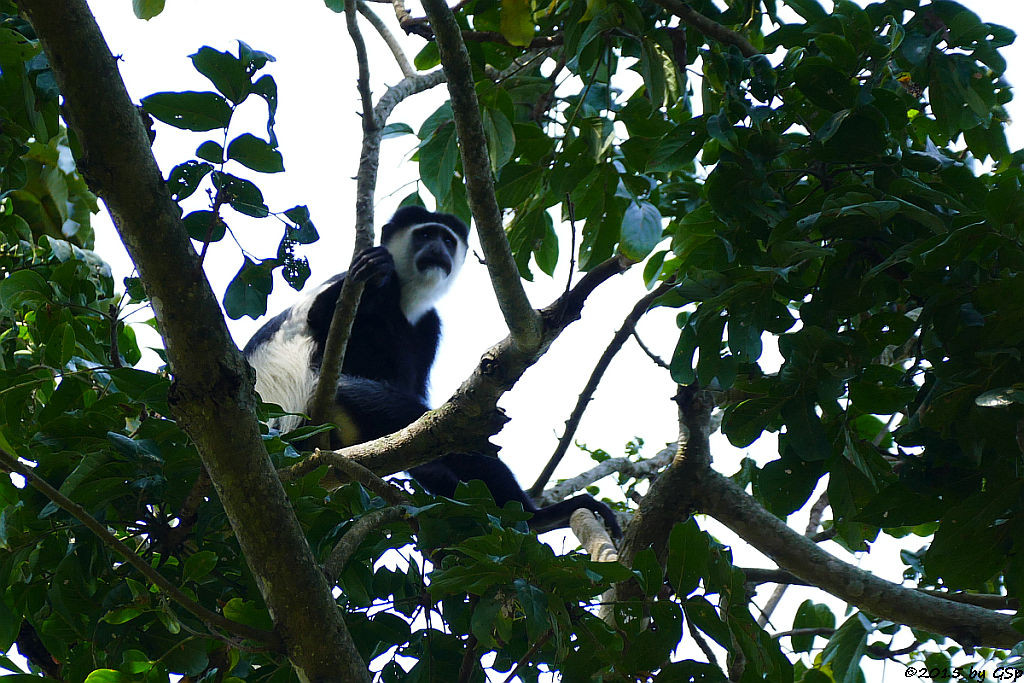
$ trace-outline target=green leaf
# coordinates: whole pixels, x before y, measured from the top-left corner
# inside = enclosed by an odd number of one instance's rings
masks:
[[[277,140],[274,130],[278,100],[278,94],[276,82],[271,75],[267,74],[258,79],[253,85],[251,91],[255,94],[261,97],[266,101],[268,108],[268,113],[267,130],[269,141],[272,146],[277,146]]]
[[[61,323],[55,327],[46,344],[45,351],[45,358],[53,367],[62,368],[69,362],[74,354],[76,347],[74,328],[69,323]]]
[[[680,600],[693,592],[698,586],[701,577],[706,574],[710,549],[707,537],[697,526],[692,517],[685,522],[676,524],[670,533],[667,562],[667,576]]]
[[[22,34],[4,25],[0,30],[0,60],[15,62],[22,62],[27,61],[41,51],[41,45],[36,41],[31,41]]]
[[[332,11],[336,13],[343,13],[345,5],[345,0],[324,0],[326,7]]]
[[[0,599],[0,652],[8,652],[18,635],[20,627],[22,623],[22,618],[20,614],[15,614],[3,599]],[[2,543],[2,539],[0,539],[0,547],[5,547]]]
[[[687,618],[692,620],[694,625],[713,639],[720,645],[727,648],[731,646],[731,636],[727,625],[723,622],[714,606],[703,596],[694,596],[686,600],[683,604],[684,611]]]
[[[451,193],[452,180],[455,175],[459,156],[454,122],[450,121],[438,127],[430,137],[424,142],[419,151],[419,165],[420,175],[424,184],[434,196],[439,204],[444,204]]]
[[[745,448],[754,443],[773,420],[777,417],[780,406],[780,399],[768,397],[759,397],[745,400],[726,409],[722,422],[722,431],[735,448]]]
[[[84,683],[130,683],[131,678],[117,670],[109,669],[97,669],[90,673],[85,679]]]
[[[787,0],[786,4],[798,14],[809,22],[813,22],[825,19],[828,15],[827,13],[816,0]]]
[[[822,664],[829,664],[832,670],[835,683],[858,683],[863,680],[860,663],[867,650],[867,634],[858,612],[849,617],[830,639],[820,656]]]
[[[232,598],[222,607],[224,616],[235,621],[257,628],[268,630],[274,628],[267,610],[255,601],[246,601],[239,598]]]
[[[142,99],[142,105],[145,111],[160,121],[179,128],[195,131],[205,131],[228,127],[232,114],[232,108],[224,98],[214,92],[187,92],[164,92],[156,93]]]
[[[285,216],[295,223],[294,227],[289,226],[286,232],[286,238],[294,242],[301,244],[309,244],[318,240],[319,238],[316,228],[311,220],[308,208],[304,205],[300,205],[284,211]]]
[[[230,142],[227,148],[227,157],[236,161],[253,170],[266,173],[274,173],[284,171],[282,156],[280,152],[269,143],[248,133],[243,133]]]
[[[534,37],[535,27],[532,15],[531,0],[505,0],[499,4],[500,22],[500,32],[512,45],[523,47],[528,46]]]
[[[1024,385],[1016,385],[1009,387],[1004,387],[984,392],[975,399],[975,404],[981,407],[1006,407],[1015,404],[1024,404]]]
[[[143,20],[148,20],[158,15],[163,11],[165,4],[165,0],[132,0],[133,10],[137,18]]]
[[[933,541],[923,558],[929,576],[940,577],[949,585],[965,588],[980,588],[1004,566],[1015,539],[1014,529],[1007,522],[1008,516],[1017,504],[1024,482],[1018,480],[1004,482],[990,490],[963,497],[944,513]]]
[[[172,198],[176,201],[180,201],[194,194],[203,178],[213,170],[213,166],[209,163],[190,160],[174,167],[168,177],[167,182]]]
[[[182,221],[190,238],[199,242],[216,242],[222,239],[226,233],[226,225],[221,217],[217,213],[207,210],[190,212]]]
[[[835,616],[827,605],[815,603],[810,600],[805,600],[798,609],[794,618],[793,629],[828,628],[835,628]],[[792,635],[791,642],[794,650],[798,652],[810,652],[813,646],[815,635]]]
[[[238,40],[239,52],[239,60],[245,65],[247,72],[252,73],[261,69],[269,62],[276,61],[275,57],[266,52],[254,49],[243,41]]]
[[[218,562],[218,557],[216,552],[206,550],[197,552],[187,558],[184,564],[183,577],[183,581],[196,581],[202,578],[211,572]]]
[[[227,52],[221,52],[205,45],[190,57],[196,70],[210,80],[218,91],[228,99],[237,105],[245,100],[251,91],[251,84],[250,77],[246,70],[246,65],[243,61]]]
[[[653,549],[644,547],[635,557],[633,562],[632,571],[645,595],[650,596],[656,595],[664,583],[664,572],[654,553]]]
[[[662,238],[662,216],[655,205],[645,200],[639,200],[631,203],[627,208],[623,218],[620,242],[620,251],[634,261],[640,261],[653,251]]]
[[[482,121],[486,138],[492,171],[496,173],[500,169],[512,158],[515,147],[515,134],[512,125],[504,114],[496,109],[484,109]]]
[[[200,158],[215,164],[220,164],[225,161],[223,148],[219,143],[212,141],[205,141],[196,149],[196,155]]]
[[[101,621],[111,624],[117,625],[129,622],[142,614],[144,610],[137,607],[127,607],[113,610],[112,610],[103,615]]]
[[[414,58],[413,63],[416,69],[420,71],[427,71],[439,65],[440,59],[436,41],[431,41],[426,44]]]
[[[267,309],[267,299],[273,288],[272,270],[277,264],[276,259],[268,259],[258,264],[244,256],[244,264],[228,286],[224,296],[224,310],[231,319],[238,319],[244,316],[248,316],[255,319],[265,314]]]
[[[812,103],[834,112],[854,105],[855,89],[848,76],[834,66],[831,61],[823,57],[810,57],[803,60],[795,69],[795,82],[799,89]]]
[[[0,281],[0,307],[9,312],[18,311],[22,306],[29,305],[34,307],[52,300],[53,292],[50,286],[43,277],[33,270],[19,270]]]
[[[211,176],[214,185],[222,199],[226,199],[232,208],[240,213],[259,218],[269,216],[269,210],[264,203],[263,196],[258,187],[250,181],[236,176],[218,171],[213,171]]]
[[[851,402],[862,412],[883,415],[888,415],[901,411],[917,394],[918,388],[905,382],[903,371],[896,368],[879,365],[872,365],[867,367],[858,379],[850,382],[849,393]]]
[[[413,129],[408,124],[400,122],[387,124],[382,130],[381,137],[382,140],[409,134],[414,134]]]

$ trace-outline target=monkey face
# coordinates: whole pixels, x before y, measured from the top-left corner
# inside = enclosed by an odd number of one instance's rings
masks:
[[[412,249],[415,266],[421,272],[434,268],[442,269],[446,277],[451,275],[454,263],[459,254],[459,245],[460,241],[450,229],[440,224],[434,223],[417,226],[411,229]]]

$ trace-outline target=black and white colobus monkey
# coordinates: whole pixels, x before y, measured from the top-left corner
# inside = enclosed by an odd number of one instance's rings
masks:
[[[440,321],[433,304],[447,291],[466,258],[468,227],[456,217],[411,206],[400,209],[381,230],[381,246],[366,250],[356,257],[350,271],[333,277],[259,329],[244,348],[244,354],[256,371],[256,388],[264,400],[280,404],[287,412],[300,413],[306,410],[317,382],[328,330],[344,278],[350,276],[366,283],[354,322],[337,390],[333,420],[342,433],[331,441],[336,448],[373,439],[402,429],[428,410],[426,399],[429,372],[434,361],[440,334]],[[572,512],[583,507],[598,513],[616,536],[621,533],[614,514],[607,506],[585,494],[539,509],[516,481],[508,467],[494,456],[477,453],[447,455],[409,471],[425,489],[436,495],[452,496],[459,481],[482,479],[500,507],[509,501],[518,501],[533,515],[529,525],[540,532],[565,526]],[[298,426],[300,417],[281,418],[276,426],[284,432]]]

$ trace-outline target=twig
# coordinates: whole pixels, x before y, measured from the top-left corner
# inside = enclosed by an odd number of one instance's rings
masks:
[[[19,474],[31,485],[55,504],[80,522],[108,546],[123,557],[125,561],[176,602],[205,623],[247,639],[262,642],[272,649],[279,650],[282,644],[275,633],[255,628],[229,619],[207,609],[190,598],[153,568],[79,505],[65,496],[36,474],[33,469],[21,464],[16,457],[4,449],[0,449],[0,466],[7,471]]]
[[[477,665],[476,650],[478,642],[476,637],[470,633],[466,641],[466,647],[460,669],[459,675],[457,679],[458,683],[468,683]]]
[[[407,9],[405,8],[403,0],[392,0],[392,5],[401,28],[408,34],[415,34],[428,40],[433,40],[434,36],[432,30],[425,24],[425,20],[413,18]]]
[[[168,551],[172,551],[180,546],[195,524],[198,518],[198,508],[204,502],[206,494],[209,490],[211,483],[209,475],[205,468],[201,466],[198,476],[176,516],[179,521],[178,525],[170,529],[163,540],[163,545]]]
[[[674,286],[668,283],[663,283],[641,298],[635,305],[611,340],[595,366],[569,417],[565,422],[566,428],[552,455],[528,493],[534,497],[540,494],[567,451],[585,410],[611,362],[635,328],[638,321],[644,315],[655,300]]]
[[[721,668],[713,651],[710,646],[697,628],[692,619],[687,619],[688,630],[691,636],[694,640],[707,659],[709,664]]]
[[[810,635],[823,637],[828,639],[835,633],[836,629],[827,627],[809,627],[805,628],[799,628],[772,634],[772,639],[780,639],[785,637],[802,636],[806,636]]]
[[[744,56],[750,58],[760,52],[742,35],[714,21],[694,10],[681,0],[654,0],[657,4],[677,16],[685,23],[695,28],[710,37],[720,42],[736,46]]]
[[[670,368],[669,364],[667,363],[657,355],[653,353],[647,345],[643,342],[635,328],[632,332],[632,336],[644,353],[657,365],[665,370],[669,370]]]
[[[565,198],[565,205],[567,210],[571,233],[569,272],[566,281],[565,292],[567,293],[571,287],[573,277],[575,273],[576,259],[576,243],[577,233],[575,211],[575,205],[571,198],[571,194],[566,191]]]
[[[813,538],[821,525],[821,520],[825,510],[828,506],[828,499],[827,492],[824,492],[812,506],[809,515],[808,523],[805,529],[805,537]],[[759,626],[763,628],[769,623],[772,614],[784,596],[789,584],[779,582],[763,608],[757,620]]]
[[[465,30],[460,32],[463,40],[471,42],[492,42],[507,46],[511,46],[511,44],[505,36],[499,32],[487,31],[479,31]],[[534,37],[525,49],[543,49],[560,46],[564,44],[564,37],[560,34],[553,35],[543,35]]]
[[[543,506],[549,505],[565,499],[570,495],[613,473],[619,473],[639,479],[653,475],[668,466],[677,453],[678,444],[671,444],[651,458],[637,462],[625,457],[611,458],[576,476],[559,482],[546,490],[536,498],[537,504]]]
[[[391,51],[397,62],[404,76],[408,77],[413,75],[417,72],[408,59],[400,43],[383,21],[367,6],[363,0],[357,0],[356,7],[359,13],[363,15],[376,30]]]
[[[917,589],[922,593],[959,603],[968,604],[995,610],[1017,610],[1021,607],[1018,599],[1003,595],[940,591],[928,589]]]
[[[903,648],[896,650],[891,650],[881,645],[877,645],[867,644],[867,650],[875,659],[890,659],[894,660],[899,657],[914,653],[918,651],[921,645],[920,641],[914,640],[911,644]]]
[[[467,199],[476,223],[478,236],[487,262],[487,268],[505,321],[509,328],[514,345],[524,349],[537,349],[542,339],[542,322],[527,297],[502,224],[501,212],[495,197],[491,169],[469,57],[454,16],[443,0],[425,0],[423,4],[435,33],[442,66],[445,71],[455,122],[467,191]]]
[[[352,555],[363,542],[369,533],[387,524],[404,519],[408,515],[402,507],[387,507],[369,512],[358,519],[353,524],[336,544],[324,566],[324,572],[330,582],[335,582],[349,561]]]
[[[838,531],[836,527],[832,527],[815,534],[810,537],[816,544],[834,538]]]
[[[746,584],[756,585],[767,583],[787,584],[794,585],[807,586],[814,585],[786,570],[781,569],[751,568],[739,567],[740,570],[744,572]]]
[[[379,496],[390,505],[395,506],[412,503],[410,497],[398,487],[384,480],[373,472],[354,460],[343,456],[337,452],[317,450],[301,462],[278,471],[282,481],[292,481],[324,465],[328,465],[351,480],[359,483],[369,491]]]
[[[550,639],[553,634],[553,630],[549,629],[542,635],[518,661],[515,666],[504,680],[504,683],[512,683],[515,679],[520,669],[526,665],[531,657]]]

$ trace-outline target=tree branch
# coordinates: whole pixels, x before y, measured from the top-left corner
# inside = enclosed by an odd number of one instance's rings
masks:
[[[694,10],[682,0],[654,0],[657,4],[678,17],[685,23],[695,28],[714,40],[737,47],[744,56],[750,58],[760,52],[742,35],[714,21]]]
[[[80,522],[110,548],[123,557],[125,561],[176,602],[209,626],[219,628],[239,637],[260,642],[275,650],[279,650],[282,644],[276,633],[259,629],[234,621],[207,609],[187,596],[119,539],[82,507],[65,496],[36,474],[33,469],[19,462],[17,457],[0,448],[0,469],[21,475],[33,487],[62,509]]]
[[[635,329],[632,332],[632,336],[642,351],[659,367],[666,370],[670,370],[669,364],[667,363],[653,352],[643,341]]]
[[[638,301],[613,336],[594,368],[569,417],[565,422],[566,428],[549,460],[528,492],[531,497],[536,497],[541,493],[566,453],[586,409],[612,360],[635,329],[640,318],[647,312],[654,301],[672,288],[673,284],[663,283]]]
[[[341,473],[350,480],[358,482],[369,491],[379,496],[390,505],[395,506],[412,503],[410,497],[400,488],[386,481],[354,460],[341,456],[336,452],[316,450],[307,459],[291,467],[279,470],[282,481],[291,481],[326,464],[332,467],[331,474]],[[336,488],[343,482],[322,482],[320,483],[326,488]]]
[[[445,72],[453,110],[468,198],[494,290],[514,344],[526,350],[536,349],[542,341],[542,323],[526,295],[503,228],[501,213],[495,198],[492,174],[469,58],[454,16],[443,0],[425,0],[423,4],[435,33],[442,66]]]
[[[673,525],[689,516],[696,503],[696,493],[702,486],[702,480],[710,468],[710,447],[708,441],[710,426],[710,415],[713,404],[709,392],[691,387],[680,387],[675,399],[679,407],[679,443],[676,458],[651,486],[626,530],[620,548],[623,563],[630,567],[636,553],[648,547],[653,548],[660,562],[664,563],[667,552],[666,544]]]
[[[974,606],[955,602],[899,586],[839,560],[768,512],[729,479],[713,471],[703,477],[698,495],[700,509],[726,525],[754,547],[797,576],[863,610],[887,619],[951,637],[966,646],[980,645],[1009,648],[1021,640],[1021,634],[1011,626],[1011,617]]]
[[[153,155],[144,125],[122,82],[113,58],[84,0],[26,0],[18,5],[27,13],[42,44],[63,96],[63,116],[79,141],[78,166],[92,189],[104,199],[117,229],[145,285],[163,338],[174,380],[169,398],[172,411],[197,447],[288,654],[300,678],[315,680],[341,676],[353,681],[369,680],[367,669],[358,654],[264,447],[256,417],[253,373],[229,335],[221,310],[181,221],[179,207],[173,202]]]
[[[570,528],[590,556],[592,561],[599,562],[614,562],[618,560],[618,553],[601,519],[593,511],[583,508],[579,508],[573,512],[570,518]]]
[[[179,521],[178,525],[170,529],[162,540],[163,546],[172,551],[180,546],[191,531],[198,518],[198,510],[210,489],[211,483],[209,475],[204,468],[200,468],[199,474],[176,516]]]
[[[544,323],[542,340],[535,350],[525,350],[517,346],[509,336],[484,353],[476,369],[448,401],[437,409],[427,412],[412,424],[390,435],[334,451],[337,456],[352,459],[381,476],[405,470],[451,452],[480,451],[494,451],[487,438],[499,431],[508,420],[497,407],[497,402],[546,351],[549,346],[570,323],[579,318],[585,298],[601,283],[626,269],[631,262],[624,257],[618,256],[600,264],[585,275],[572,289],[540,312]],[[289,468],[288,477],[302,476],[324,463],[308,458]]]
[[[378,128],[382,129],[394,108],[400,103],[411,96],[437,86],[445,82],[445,76],[442,68],[427,73],[408,76],[398,83],[389,87],[379,100],[374,110],[374,116]]]
[[[576,476],[562,481],[547,489],[537,498],[537,504],[541,506],[550,505],[565,499],[574,493],[613,473],[619,473],[639,479],[651,476],[669,465],[677,453],[678,444],[671,444],[651,458],[639,461],[632,460],[627,457],[611,458]]]
[[[363,251],[374,245],[374,222],[373,199],[376,183],[381,135],[374,112],[370,87],[370,77],[366,47],[358,26],[355,1],[345,4],[346,23],[357,57],[357,85],[362,111],[362,147],[360,155],[355,205],[355,241],[353,251],[353,260]],[[310,415],[315,424],[329,422],[330,409],[333,405],[348,343],[363,289],[363,283],[353,278],[346,278],[336,303],[325,343],[319,376],[309,408]],[[326,446],[329,436],[325,431],[319,438],[320,444]]]
[[[376,30],[391,51],[405,77],[416,75],[416,70],[409,61],[401,45],[385,23],[361,0],[357,0],[356,8]]]
[[[399,507],[387,507],[369,512],[356,520],[335,546],[324,566],[324,572],[330,582],[335,583],[355,551],[362,543],[369,533],[387,524],[405,519],[407,515],[404,509]]]

